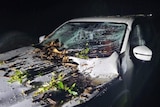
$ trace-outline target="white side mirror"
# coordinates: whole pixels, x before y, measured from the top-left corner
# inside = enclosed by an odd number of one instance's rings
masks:
[[[148,47],[144,46],[138,46],[133,49],[133,53],[136,58],[140,60],[146,61],[150,61],[152,57],[152,52]]]
[[[39,43],[40,43],[45,39],[45,35],[41,36],[39,38]]]

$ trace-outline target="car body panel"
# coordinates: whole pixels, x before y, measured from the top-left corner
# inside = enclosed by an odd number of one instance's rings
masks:
[[[115,51],[112,55],[106,58],[100,58],[84,59],[74,57],[70,57],[70,60],[71,58],[74,62],[78,63],[78,68],[79,72],[81,72],[87,75],[91,76],[91,78],[95,78],[102,79],[106,80],[106,81],[102,81],[104,82],[108,82],[107,81],[108,80],[105,78],[109,77],[112,81],[111,77],[112,79],[112,75],[113,77],[114,78],[118,76],[118,69],[117,67],[118,55]],[[109,79],[108,81],[110,81]]]

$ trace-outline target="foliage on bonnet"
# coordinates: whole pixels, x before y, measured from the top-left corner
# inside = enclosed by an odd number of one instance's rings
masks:
[[[70,86],[69,88],[66,83],[65,85],[63,82],[63,80],[65,76],[65,74],[61,73],[60,72],[56,78],[56,75],[53,73],[52,79],[48,82],[43,85],[39,88],[38,89],[34,94],[36,96],[40,94],[42,94],[50,90],[57,91],[62,90],[69,93],[70,94],[74,96],[78,95],[78,93],[77,92],[73,90],[75,88],[76,84],[77,83],[72,84],[71,88]]]
[[[28,73],[25,71],[21,72],[23,71],[17,69],[15,71],[14,69],[14,74],[12,75],[8,81],[9,82],[11,83],[16,82],[22,83],[25,78],[27,78]]]

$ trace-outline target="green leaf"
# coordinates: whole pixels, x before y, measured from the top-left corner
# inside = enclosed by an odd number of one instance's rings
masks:
[[[64,89],[64,85],[62,81],[60,81],[56,84],[58,84],[58,88],[60,89]]]
[[[76,84],[77,83],[73,83],[70,89],[73,90],[74,87],[75,89]]]
[[[58,80],[60,80],[61,81],[64,77],[65,75],[62,73],[61,72],[58,76]]]
[[[68,92],[69,93],[72,95],[76,96],[77,95],[79,94],[75,91],[73,91],[69,89]]]
[[[86,59],[90,58],[88,56],[88,54],[90,50],[88,47],[86,48],[85,48],[78,53],[76,53],[76,56],[79,58]],[[86,46],[88,46],[87,44]]]
[[[75,91],[72,91],[71,94],[75,96],[79,94]]]
[[[64,90],[67,91],[69,90],[69,86],[68,88],[66,84],[65,83]]]
[[[27,78],[27,72],[26,71],[22,72],[22,71],[16,69],[14,72],[14,74],[10,77],[11,78],[7,81],[11,83],[18,81],[16,82],[22,83],[23,81],[23,79]]]

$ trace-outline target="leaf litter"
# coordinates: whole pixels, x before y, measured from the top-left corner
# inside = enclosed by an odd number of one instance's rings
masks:
[[[58,65],[58,68],[63,66],[65,69],[69,69],[67,71],[63,69],[61,70],[53,71],[53,74],[51,80],[47,82],[43,83],[39,86],[32,85],[32,80],[35,78],[30,79],[30,77],[37,77],[34,75],[45,75],[44,70],[43,72],[35,73],[33,76],[31,73],[29,77],[27,77],[20,73],[22,76],[24,77],[17,77],[16,77],[21,84],[25,76],[30,82],[31,87],[34,87],[34,92],[35,90],[33,97],[33,102],[38,102],[42,105],[45,105],[54,107],[58,107],[65,103],[66,102],[71,100],[78,96],[80,96],[87,93],[91,94],[95,89],[96,85],[92,83],[92,81],[88,76],[84,76],[84,74],[80,73],[77,68],[78,64],[69,59],[68,55],[71,54],[66,50],[58,50],[61,46],[62,45],[58,42],[60,41],[52,41],[44,46],[40,46],[40,47],[34,49],[33,53],[36,53],[38,57],[44,60],[50,61],[51,63],[57,67]],[[9,81],[12,82],[15,82],[15,80],[13,81],[13,78]],[[78,52],[81,54],[84,52]],[[85,51],[85,55],[87,55],[87,54]],[[18,70],[16,72],[18,75]],[[10,77],[15,77],[13,75]],[[88,49],[87,47],[87,51],[89,51]],[[26,92],[23,93],[27,93],[27,90]],[[77,54],[76,52],[75,55]],[[27,72],[30,73],[32,72]]]

